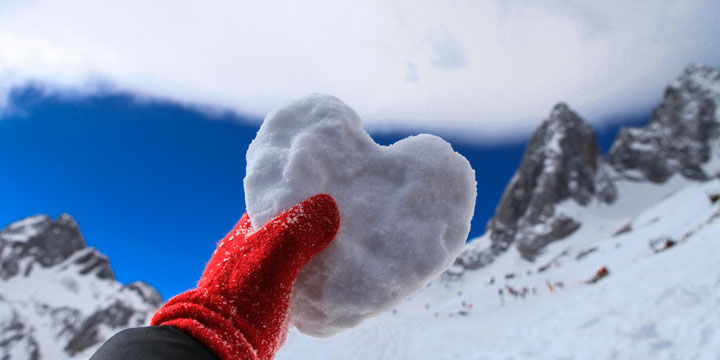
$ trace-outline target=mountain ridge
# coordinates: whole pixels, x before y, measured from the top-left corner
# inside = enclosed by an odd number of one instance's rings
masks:
[[[558,103],[532,136],[518,170],[507,186],[493,218],[488,223],[485,235],[471,242],[452,268],[427,288],[433,291],[445,291],[453,298],[437,306],[434,298],[423,299],[423,291],[399,307],[401,316],[412,305],[417,313],[434,321],[440,316],[469,320],[474,307],[465,300],[458,306],[464,293],[485,291],[479,299],[498,295],[503,307],[510,297],[510,290],[527,296],[544,290],[543,280],[550,294],[562,286],[571,286],[559,271],[574,271],[585,277],[592,275],[588,270],[609,264],[612,274],[656,254],[658,245],[670,240],[680,243],[716,228],[719,211],[713,199],[720,196],[720,183],[710,179],[720,174],[720,70],[701,66],[691,66],[670,86],[647,126],[622,130],[605,158],[597,148],[597,139],[591,127],[565,103]],[[55,221],[46,215],[36,215],[14,222],[0,231],[0,357],[9,359],[86,358],[107,338],[123,328],[145,324],[163,300],[155,289],[143,282],[117,283],[108,258],[96,249],[87,246],[78,225],[70,215],[62,214]],[[373,324],[398,324],[394,311],[319,346],[332,349],[333,343],[342,344],[337,348],[347,352],[346,340],[357,344],[357,333],[369,332],[369,339],[389,348],[388,354],[403,354],[403,336],[399,332],[394,344],[382,344],[392,326],[372,328]],[[310,341],[293,333],[289,345],[279,356],[305,354]],[[693,224],[686,213],[672,214],[671,207],[684,203],[684,197],[704,215]],[[666,231],[658,218],[667,223],[688,221],[689,225]],[[581,331],[602,320],[586,319],[574,330]],[[413,318],[412,328],[424,332],[430,326]],[[651,328],[644,337],[651,338],[664,331]],[[654,194],[636,199],[627,196],[644,192]],[[632,248],[634,259],[621,252],[624,248]],[[527,340],[545,339],[541,331]],[[621,208],[638,207],[622,214],[616,214]],[[655,341],[651,346],[672,346]],[[601,237],[605,243],[594,242],[593,237]],[[360,352],[374,348],[366,344]],[[595,218],[602,224],[591,224]]]
[[[0,353],[15,359],[68,358],[80,358],[89,356],[105,339],[115,332],[131,326],[138,326],[149,322],[149,316],[163,303],[158,291],[148,284],[140,281],[122,285],[116,280],[108,258],[92,247],[87,247],[78,225],[69,214],[61,214],[55,221],[46,215],[36,215],[19,220],[0,230],[0,283],[3,289],[0,295],[0,337]]]
[[[582,226],[569,214],[558,213],[555,208],[565,200],[571,199],[581,206],[587,206],[592,199],[609,204],[616,199],[615,181],[619,179],[643,182],[663,183],[676,173],[693,180],[703,180],[720,172],[720,165],[709,161],[720,154],[720,70],[700,65],[691,65],[668,87],[660,104],[653,112],[651,120],[645,127],[621,128],[606,158],[598,149],[594,129],[564,103],[558,103],[547,118],[532,134],[518,169],[506,187],[493,217],[488,221],[486,232],[490,239],[490,244],[470,244],[446,275],[454,277],[466,270],[474,270],[489,265],[498,256],[514,245],[526,260],[533,261],[549,244],[567,237]]]

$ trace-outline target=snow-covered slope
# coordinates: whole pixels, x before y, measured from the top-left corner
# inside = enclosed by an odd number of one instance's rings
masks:
[[[528,262],[515,250],[504,252],[491,266],[467,272],[457,279],[443,278],[414,295],[391,312],[330,339],[319,340],[291,331],[287,344],[280,351],[278,359],[657,359],[716,358],[720,355],[720,242],[717,237],[720,232],[720,181],[691,182],[677,176],[661,186],[622,181],[618,183],[618,202],[610,205],[598,201],[583,207],[567,202],[560,207],[582,221],[582,228],[562,241],[555,243],[534,263]],[[587,283],[601,267],[606,267],[610,274],[594,284]],[[673,247],[662,249],[668,239],[677,242]]]
[[[0,358],[9,360],[32,359],[87,359],[103,341],[116,332],[127,327],[145,324],[154,310],[161,304],[162,299],[155,289],[142,281],[124,285],[116,281],[107,258],[95,249],[87,247],[76,223],[69,215],[63,214],[54,221],[45,215],[34,216],[15,222],[0,231]]]

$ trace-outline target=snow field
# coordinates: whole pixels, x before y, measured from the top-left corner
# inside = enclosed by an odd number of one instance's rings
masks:
[[[676,178],[665,184],[643,192],[634,182],[619,182],[620,203],[607,206],[596,205],[576,210],[575,216],[581,216],[582,228],[568,238],[553,245],[534,263],[524,262],[516,251],[510,251],[487,268],[465,272],[458,281],[437,280],[401,304],[395,310],[327,340],[310,339],[292,330],[287,345],[279,352],[278,359],[561,359],[715,359],[720,357],[720,241],[720,203],[710,201],[711,197],[720,193],[720,181],[692,183]],[[675,246],[658,252],[650,245],[658,237],[671,238],[678,242]],[[585,283],[602,266],[607,266],[611,274],[593,285]],[[524,297],[509,295],[507,287],[532,289]],[[566,204],[563,211],[573,211],[573,204]],[[630,230],[615,234],[628,223]],[[537,268],[551,263],[542,273]],[[497,289],[504,289],[502,300]],[[629,198],[634,206],[622,202]]]

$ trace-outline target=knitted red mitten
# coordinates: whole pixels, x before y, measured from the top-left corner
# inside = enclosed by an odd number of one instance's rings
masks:
[[[288,327],[288,312],[292,287],[298,272],[312,257],[332,241],[340,225],[340,215],[333,198],[326,194],[320,194],[303,201],[270,221],[254,233],[248,215],[244,215],[231,232],[220,241],[199,282],[197,288],[173,297],[154,315],[151,325],[170,325],[190,335],[202,343],[222,359],[271,359],[284,341]]]

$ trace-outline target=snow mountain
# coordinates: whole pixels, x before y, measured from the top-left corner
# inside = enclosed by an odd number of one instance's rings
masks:
[[[717,121],[720,110],[720,70],[702,66],[692,65],[666,89],[662,103],[654,111],[650,122],[645,128],[627,128],[620,131],[609,153],[609,160],[613,167],[625,177],[646,180],[656,183],[664,182],[675,173],[679,173],[688,178],[700,180],[716,175],[720,168],[716,162],[718,153],[718,144],[720,140],[720,126]]]
[[[292,330],[277,359],[699,359],[720,358],[720,244],[716,235],[720,233],[720,159],[718,125],[720,121],[720,70],[692,65],[670,86],[647,127],[621,130],[607,159],[597,149],[593,130],[565,104],[558,104],[532,136],[520,166],[506,188],[501,201],[483,236],[471,241],[453,266],[441,277],[387,313],[329,339],[313,339]]]
[[[86,245],[77,223],[70,215],[62,214],[55,221],[44,214],[26,218],[11,224],[0,231],[0,358],[16,360],[23,359],[75,359],[88,358],[103,341],[119,330],[148,323],[152,314],[162,304],[162,298],[152,286],[140,281],[124,285],[116,280],[107,257]]]
[[[566,212],[558,211],[557,206],[570,198],[581,206],[587,206],[593,199],[611,205],[617,197],[617,182],[627,180],[663,183],[675,174],[694,180],[703,180],[720,173],[720,126],[718,120],[720,109],[720,70],[693,64],[666,89],[662,103],[655,109],[648,125],[642,128],[621,128],[606,160],[598,149],[593,128],[563,103],[556,105],[548,117],[536,130],[531,137],[519,168],[508,184],[493,217],[488,223],[486,230],[491,242],[489,246],[473,246],[457,259],[451,275],[464,269],[473,270],[490,264],[499,255],[514,245],[526,260],[532,261],[552,242],[565,238],[580,228],[581,223]]]
[[[350,359],[720,359],[720,240],[720,69],[691,65],[667,90],[647,127],[622,129],[606,158],[598,150],[593,129],[567,105],[558,103],[531,137],[519,168],[508,184],[484,235],[470,242],[450,270],[388,312],[327,339],[311,338],[292,328],[276,359]],[[75,221],[67,214],[53,220],[43,215],[20,220],[0,231],[0,359],[86,359],[104,339],[123,328],[145,324],[163,300],[151,286],[141,282],[124,285],[115,280],[107,258],[92,248],[87,248]]]
[[[514,243],[525,259],[533,260],[548,243],[564,237],[576,230],[581,224],[565,214],[554,212],[554,205],[571,198],[581,205],[586,205],[593,199],[612,204],[616,197],[616,189],[609,177],[607,166],[598,147],[595,134],[591,126],[584,121],[565,104],[561,103],[554,107],[548,119],[543,122],[530,138],[522,161],[517,171],[506,188],[495,214],[488,224],[492,244],[491,248],[494,254],[505,251]]]

